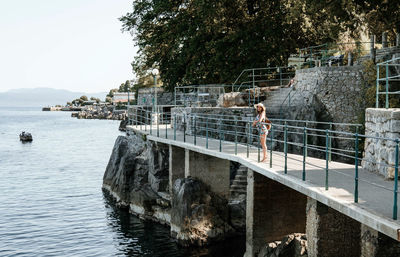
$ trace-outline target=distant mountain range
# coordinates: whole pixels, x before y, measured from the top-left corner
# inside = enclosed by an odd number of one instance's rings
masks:
[[[26,89],[20,88],[22,89],[16,89],[10,90],[6,92],[0,93],[0,106],[4,106],[15,107],[19,106],[24,107],[39,107],[59,105],[64,105],[68,102],[85,95],[89,98],[93,96],[93,97],[100,98],[103,102],[108,92],[93,93],[75,92],[61,89],[45,88],[40,88]]]

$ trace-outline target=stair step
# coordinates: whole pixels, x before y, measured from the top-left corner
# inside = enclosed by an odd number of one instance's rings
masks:
[[[230,189],[233,190],[246,190],[247,186],[245,185],[231,185]]]
[[[242,181],[234,180],[232,184],[233,185],[240,185],[238,186],[244,185],[242,186],[247,186],[247,181]]]

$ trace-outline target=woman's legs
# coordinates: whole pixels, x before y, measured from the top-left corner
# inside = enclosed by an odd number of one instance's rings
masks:
[[[263,158],[261,162],[265,161],[266,159],[267,146],[266,145],[266,134],[261,134],[260,138],[261,144],[263,151]]]

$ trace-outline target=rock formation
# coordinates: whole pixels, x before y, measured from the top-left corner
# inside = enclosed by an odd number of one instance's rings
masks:
[[[258,257],[304,257],[308,256],[307,251],[307,247],[306,234],[295,233],[285,236],[282,241],[278,241],[272,242],[268,244],[262,249],[258,255]]]
[[[186,178],[178,178],[175,182],[172,189],[172,195],[169,195],[168,177],[169,173],[169,150],[167,145],[156,143],[152,141],[147,141],[145,136],[139,135],[131,132],[126,136],[119,136],[116,140],[112,153],[103,178],[103,190],[113,196],[120,207],[129,207],[130,211],[141,218],[151,220],[171,226],[171,235],[183,246],[195,245],[200,246],[224,239],[229,236],[237,235],[237,231],[242,232],[245,221],[245,200],[238,201],[234,204],[212,192],[209,187],[199,180],[190,177]]]

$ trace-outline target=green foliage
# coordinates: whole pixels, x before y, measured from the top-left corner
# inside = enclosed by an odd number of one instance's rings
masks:
[[[79,98],[84,101],[88,101],[88,97],[84,95]]]
[[[112,98],[115,92],[118,92],[118,89],[111,89],[107,95],[105,96],[108,97]]]
[[[246,68],[285,65],[290,54],[295,53],[296,49],[329,41],[335,41],[340,33],[349,30],[353,35],[357,35],[358,20],[354,18],[354,13],[358,10],[352,1],[308,0],[287,0],[279,1],[257,0],[231,0],[211,1],[197,0],[181,1],[139,0],[133,2],[133,11],[120,18],[126,31],[134,31],[136,35],[136,43],[139,48],[139,56],[132,64],[137,75],[142,78],[148,69],[155,67],[159,68],[164,85],[171,90],[176,86],[188,84],[232,83],[242,70]]]

